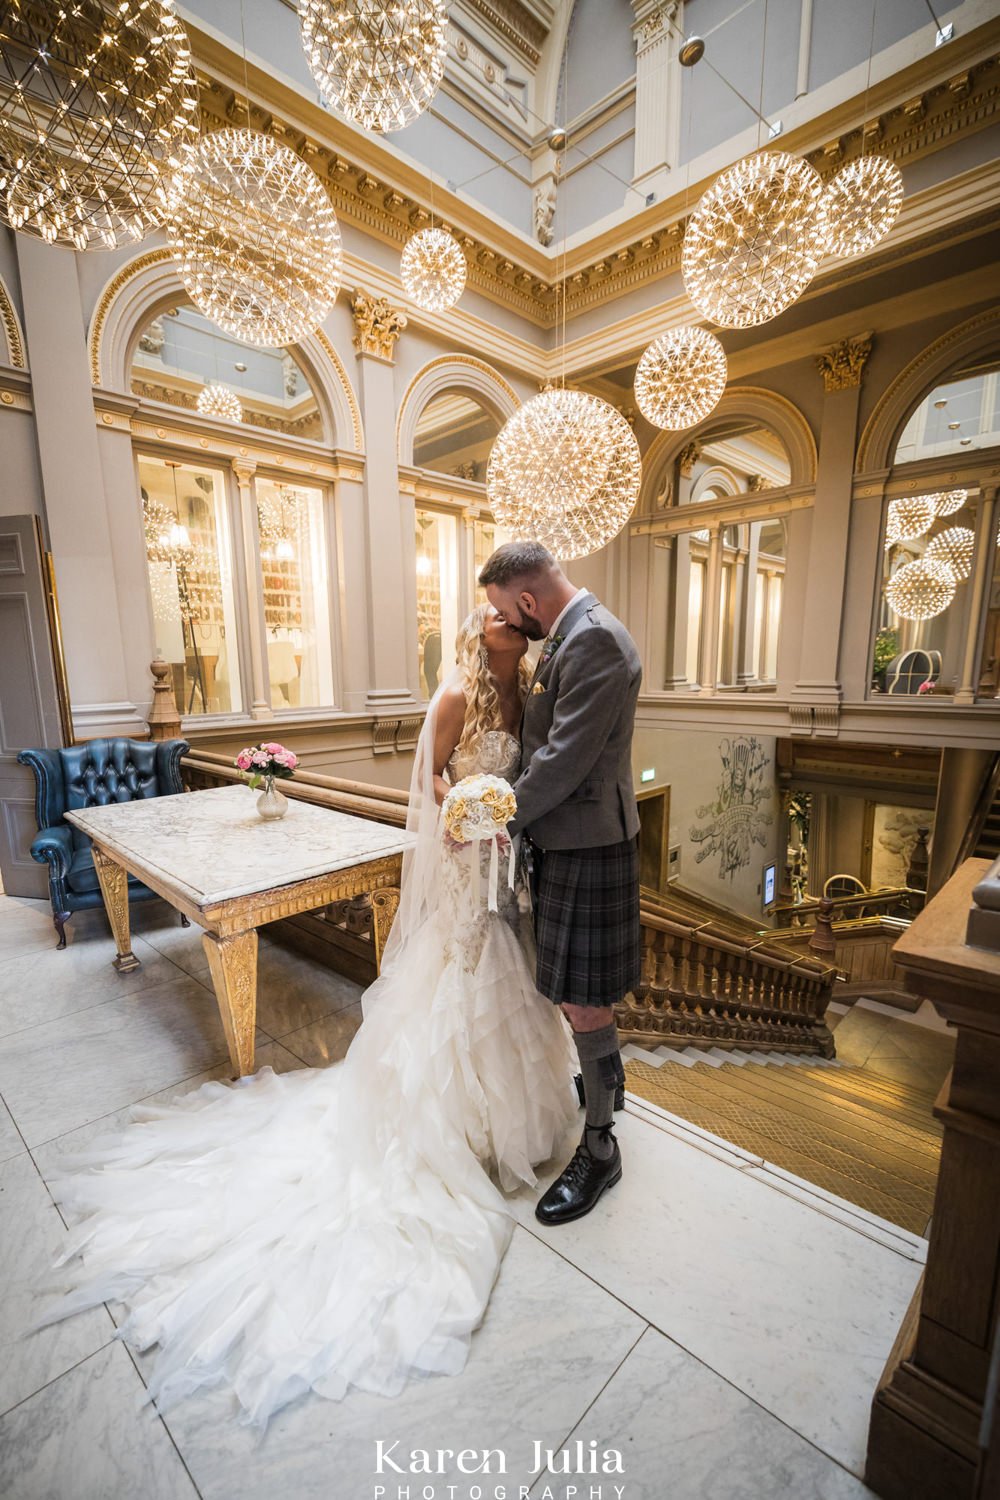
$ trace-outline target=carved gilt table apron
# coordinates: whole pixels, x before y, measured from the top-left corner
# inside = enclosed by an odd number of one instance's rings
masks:
[[[131,873],[204,930],[202,936],[234,1070],[239,1077],[254,1072],[258,926],[364,893],[371,893],[376,964],[380,966],[382,951],[398,906],[402,855],[416,841],[411,833],[292,798],[282,820],[267,823],[256,816],[256,794],[242,784],[66,812],[66,818],[91,838],[95,867],[118,952],[113,966],[123,972],[141,967],[131,948],[127,877]]]

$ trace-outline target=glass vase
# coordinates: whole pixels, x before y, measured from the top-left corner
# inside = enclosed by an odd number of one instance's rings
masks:
[[[275,778],[267,775],[264,779],[264,790],[257,799],[256,805],[258,814],[261,819],[267,821],[280,819],[285,815],[288,809],[288,799],[275,787]]]

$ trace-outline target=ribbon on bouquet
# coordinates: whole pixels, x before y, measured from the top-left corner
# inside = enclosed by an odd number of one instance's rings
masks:
[[[489,872],[487,890],[487,905],[490,912],[497,913],[499,909],[499,842],[501,835],[498,833],[490,836]],[[478,846],[472,861],[472,886],[474,902],[478,906],[481,900],[481,861]],[[515,872],[514,843],[510,840],[507,857],[508,866],[507,879],[509,889],[513,891],[515,887]]]

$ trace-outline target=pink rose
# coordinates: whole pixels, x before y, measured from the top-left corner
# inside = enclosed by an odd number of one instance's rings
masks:
[[[297,756],[292,752],[284,749],[281,753],[276,755],[275,759],[282,765],[290,770],[294,769],[297,764]]]
[[[274,742],[263,743],[261,748],[272,755],[279,756],[284,752],[284,748],[280,743]]]
[[[247,750],[243,750],[239,754],[236,759],[235,763],[238,768],[244,771],[249,770],[251,766],[251,755]]]
[[[266,766],[271,758],[265,750],[256,750],[252,753],[251,760],[254,765],[262,766]]]

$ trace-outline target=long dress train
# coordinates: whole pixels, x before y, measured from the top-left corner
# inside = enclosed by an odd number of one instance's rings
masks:
[[[533,1165],[551,1158],[575,1112],[571,1037],[560,1012],[536,992],[522,946],[517,895],[501,883],[499,914],[486,908],[486,881],[472,879],[481,846],[449,851],[435,834],[430,899],[363,1000],[365,1017],[342,1064],[278,1075],[269,1066],[233,1084],[210,1082],[164,1106],[136,1108],[131,1125],[65,1163],[50,1187],[73,1225],[66,1255],[75,1288],[45,1316],[46,1323],[107,1299],[128,1308],[119,1333],[142,1349],[159,1345],[148,1389],[163,1409],[202,1386],[227,1383],[239,1397],[241,1420],[264,1426],[273,1412],[309,1389],[338,1400],[352,1387],[392,1397],[415,1374],[455,1374],[465,1365],[472,1333],[482,1318],[513,1224],[502,1190],[536,1182]],[[479,769],[511,774],[517,742],[497,730],[482,739],[475,762],[450,767],[453,777]]]

